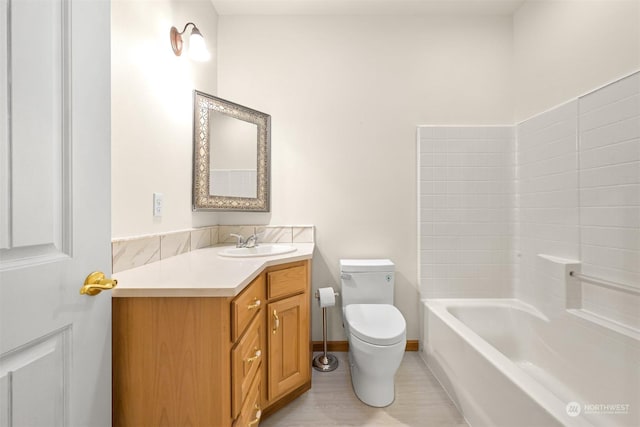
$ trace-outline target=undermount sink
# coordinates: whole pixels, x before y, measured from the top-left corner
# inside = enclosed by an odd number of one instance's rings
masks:
[[[287,245],[260,245],[252,248],[243,248],[231,247],[220,251],[218,255],[226,257],[236,257],[240,258],[245,257],[255,257],[279,255],[293,252],[297,250],[295,247]]]

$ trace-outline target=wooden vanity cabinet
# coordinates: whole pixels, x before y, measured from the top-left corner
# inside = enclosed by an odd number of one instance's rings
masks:
[[[269,362],[267,372],[267,396],[268,406],[272,405],[284,396],[291,394],[297,398],[296,390],[302,387],[301,393],[310,387],[310,375],[311,353],[309,348],[310,338],[308,271],[307,264],[302,263],[268,270],[266,274],[267,284],[268,304],[266,312],[268,320],[268,338]]]
[[[310,363],[309,280],[309,260],[270,267],[262,272],[236,297],[113,297],[113,426],[167,426],[240,427],[257,426],[263,414],[272,413],[311,387]],[[274,309],[279,321],[267,320],[273,317]]]

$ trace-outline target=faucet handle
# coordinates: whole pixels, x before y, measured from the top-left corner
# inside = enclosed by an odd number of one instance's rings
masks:
[[[230,234],[231,237],[235,237],[237,240],[236,247],[243,247],[245,244],[245,240],[243,236],[239,234],[231,233]]]
[[[255,233],[246,238],[245,245],[247,247],[254,247],[258,246],[258,234],[255,234]]]
[[[253,234],[247,237],[245,241],[245,247],[254,247],[258,246],[259,236],[263,235],[265,232],[264,230],[260,232],[257,231],[257,227],[254,226],[253,233]]]

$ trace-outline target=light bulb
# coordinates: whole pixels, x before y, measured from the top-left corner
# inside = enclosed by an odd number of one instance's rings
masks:
[[[189,39],[189,57],[196,61],[208,61],[211,55],[210,54],[206,47],[204,39],[202,35],[197,28],[194,28]]]

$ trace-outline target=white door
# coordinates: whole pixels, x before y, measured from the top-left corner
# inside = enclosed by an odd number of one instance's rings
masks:
[[[108,0],[0,0],[0,426],[111,426],[111,294],[107,291],[95,296],[80,295],[79,291],[87,275],[97,270],[110,274],[110,6]]]

